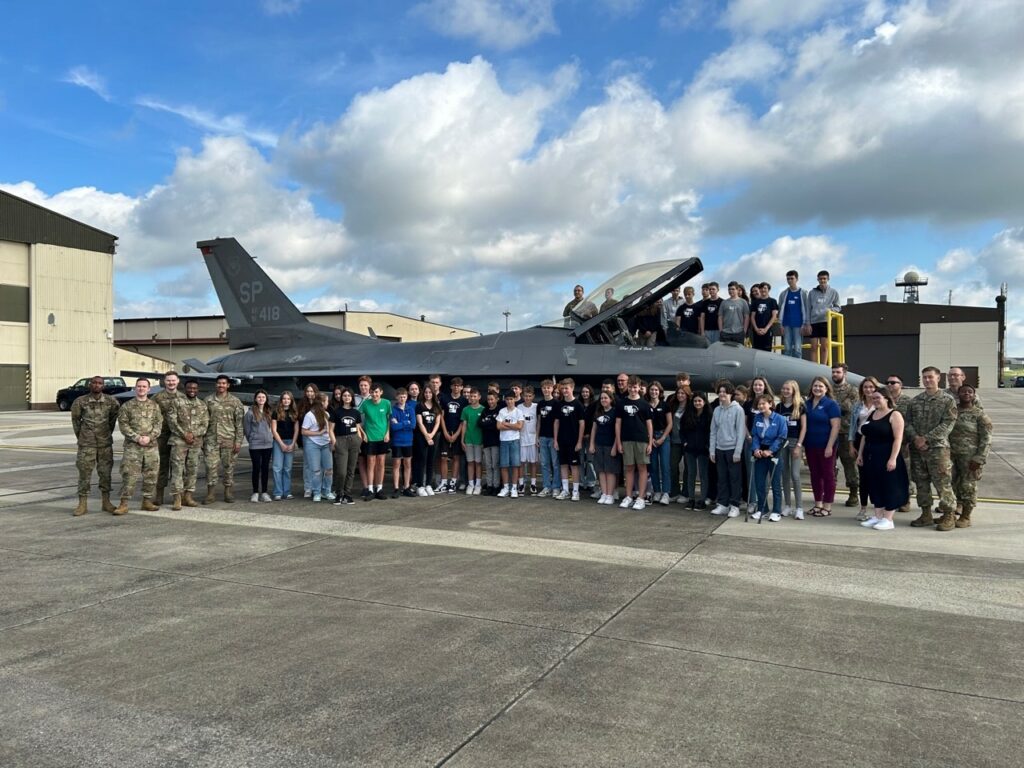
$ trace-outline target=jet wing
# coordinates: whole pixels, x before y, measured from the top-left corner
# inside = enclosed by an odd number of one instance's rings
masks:
[[[574,337],[580,338],[593,328],[618,316],[631,317],[641,311],[700,273],[703,269],[702,262],[697,258],[690,258],[678,264],[647,283],[607,309],[587,319],[582,319],[581,323],[572,330]]]

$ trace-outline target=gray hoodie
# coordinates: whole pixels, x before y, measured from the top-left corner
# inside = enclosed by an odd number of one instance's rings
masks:
[[[716,408],[712,419],[709,451],[713,456],[717,450],[726,451],[733,450],[734,458],[739,458],[742,453],[746,436],[746,420],[744,411],[742,406],[732,400],[729,405]]]
[[[268,449],[273,447],[273,439],[271,429],[271,418],[268,412],[262,420],[257,421],[254,417],[251,407],[245,413],[243,420],[243,431],[251,449]]]
[[[808,302],[810,309],[810,324],[826,322],[828,310],[841,311],[840,299],[837,291],[830,286],[825,291],[821,291],[817,286],[808,291]]]

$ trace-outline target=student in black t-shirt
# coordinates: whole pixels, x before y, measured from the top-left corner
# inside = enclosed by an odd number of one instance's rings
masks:
[[[626,495],[619,507],[640,510],[645,508],[643,493],[646,486],[651,453],[653,448],[653,435],[652,412],[650,405],[640,398],[640,379],[636,376],[630,376],[628,386],[628,397],[616,406],[616,451],[622,455],[625,468],[625,483]],[[634,477],[639,474],[638,483],[634,489]],[[633,498],[635,489],[637,496]]]
[[[709,297],[703,301],[699,324],[701,334],[705,336],[709,342],[718,342],[720,337],[719,322],[719,312],[723,299],[718,296],[719,287],[717,282],[712,282],[708,284]]]
[[[610,505],[614,503],[614,497],[621,468],[621,459],[615,445],[615,433],[616,411],[613,393],[602,389],[595,408],[589,448],[598,476],[601,492],[598,504]]]
[[[461,438],[463,423],[461,417],[462,409],[468,405],[468,400],[462,396],[463,380],[459,377],[454,377],[450,382],[450,395],[442,395],[440,399],[442,410],[442,442],[440,450],[441,482],[437,490],[454,494],[457,490],[461,457],[463,453]],[[451,464],[451,473],[449,481],[449,460]]]
[[[338,394],[337,403],[331,414],[331,420],[336,440],[333,457],[335,491],[336,495],[335,505],[354,503],[352,492],[361,447],[366,438],[362,426],[362,415],[355,406],[353,392],[347,388],[341,388]]]
[[[773,328],[778,318],[779,310],[777,301],[770,296],[770,290],[762,283],[751,287],[752,298],[751,307],[751,344],[754,349],[765,351],[771,351],[773,342]]]
[[[479,416],[478,423],[482,440],[481,444],[483,489],[481,492],[479,483],[474,490],[474,494],[497,495],[500,490],[499,471],[500,435],[498,427],[499,397],[495,392],[489,391],[486,396],[484,409]]]
[[[440,438],[442,411],[432,386],[426,386],[421,390],[416,410],[416,427],[414,434],[413,451],[418,460],[415,464],[419,474],[414,473],[413,481],[417,486],[417,496],[433,496],[434,491],[430,483],[432,470]]]
[[[559,492],[558,473],[559,462],[554,439],[554,423],[555,409],[559,403],[553,398],[554,382],[548,378],[541,382],[542,399],[537,403],[538,433],[538,444],[540,455],[542,482],[543,487],[537,497],[556,496]]]
[[[572,378],[565,378],[558,384],[562,397],[561,402],[554,408],[555,416],[553,427],[553,435],[559,458],[561,479],[561,490],[554,498],[561,500],[570,499],[575,502],[580,500],[579,490],[580,452],[582,450],[585,425],[585,410],[579,400],[575,399],[574,391],[575,383]],[[572,482],[571,496],[569,490],[570,474]]]
[[[683,294],[684,298],[684,303],[679,306],[676,312],[675,321],[677,328],[682,332],[691,333],[696,335],[700,335],[700,316],[702,309],[701,304],[694,302],[694,289],[688,285],[684,290]]]

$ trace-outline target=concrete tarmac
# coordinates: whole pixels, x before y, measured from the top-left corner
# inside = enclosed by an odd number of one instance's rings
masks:
[[[86,517],[70,517],[76,500],[73,438],[67,413],[0,413],[0,766],[554,766],[1020,766],[1024,752],[1024,503],[1024,389],[981,393],[998,431],[972,527],[945,533],[908,527],[915,514],[898,515],[895,532],[866,531],[840,503],[833,518],[756,524],[658,504],[639,513],[596,504],[449,495],[338,506],[302,500],[249,504],[248,463],[239,461],[235,504],[141,514],[136,497],[124,518],[101,513],[95,486]]]

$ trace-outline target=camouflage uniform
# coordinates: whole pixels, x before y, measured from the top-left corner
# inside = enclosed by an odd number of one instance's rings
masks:
[[[159,451],[156,442],[163,425],[163,420],[159,406],[151,400],[141,401],[133,399],[121,407],[118,418],[118,424],[125,439],[121,464],[122,484],[121,497],[123,506],[125,501],[133,496],[140,474],[142,478],[142,494],[144,500],[151,500],[155,494],[159,470]],[[148,446],[139,445],[138,440],[144,436],[149,436],[150,442]]]
[[[958,392],[948,387],[945,391],[953,397],[954,403],[959,403],[959,396]],[[974,405],[983,410],[984,410],[984,406],[976,392],[974,401]]]
[[[906,439],[910,446],[911,464],[911,473],[917,488],[917,499],[922,512],[921,517],[911,523],[919,526],[931,524],[931,512],[933,500],[931,489],[933,483],[939,496],[938,508],[943,514],[943,520],[949,519],[949,525],[942,530],[951,529],[955,506],[955,500],[952,492],[949,441],[949,435],[956,421],[956,405],[947,391],[940,390],[933,394],[923,392],[915,397],[910,405],[905,431]],[[923,451],[916,448],[913,443],[914,439],[920,436],[927,438],[927,449]]]
[[[160,462],[157,489],[158,504],[162,502],[163,491],[168,485],[168,479],[171,466],[171,455],[173,447],[178,442],[171,430],[171,411],[176,401],[186,399],[184,393],[177,389],[173,394],[165,389],[149,398],[160,407],[163,423],[163,427],[157,441]]]
[[[991,442],[992,430],[992,422],[982,409],[975,404],[968,408],[958,408],[956,422],[949,436],[950,452],[952,463],[952,484],[957,502],[962,505],[961,519],[957,521],[957,527],[966,527],[970,525],[970,515],[976,504],[976,481],[980,479],[982,468],[986,461]],[[974,470],[970,467],[972,463],[977,466]]]
[[[859,475],[856,460],[856,454],[851,456],[850,451],[851,444],[848,437],[852,415],[852,411],[859,398],[858,389],[845,382],[840,385],[834,385],[835,400],[839,404],[841,412],[841,421],[837,444],[838,456],[842,465],[846,483],[849,490],[849,499],[856,499],[859,491]],[[847,506],[853,505],[848,499]]]
[[[205,446],[208,488],[212,489],[217,483],[223,465],[223,482],[226,490],[233,487],[236,455],[233,447],[243,445],[243,431],[244,407],[238,398],[228,393],[222,399],[214,394],[207,397],[205,401],[209,409],[209,424],[206,436]]]
[[[78,496],[89,496],[92,472],[95,467],[98,475],[100,491],[105,495],[109,495],[111,491],[111,477],[113,462],[113,431],[117,422],[119,405],[115,398],[104,394],[94,397],[91,393],[75,399],[71,409],[72,423],[78,444],[76,464],[78,471]]]
[[[200,453],[202,449],[210,420],[210,413],[207,403],[197,397],[189,400],[188,396],[175,400],[169,413],[170,427],[172,435],[170,478],[171,494],[195,493]],[[191,446],[185,439],[186,433],[192,433],[194,440]]]

